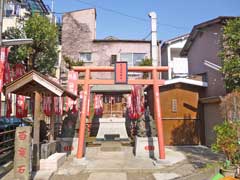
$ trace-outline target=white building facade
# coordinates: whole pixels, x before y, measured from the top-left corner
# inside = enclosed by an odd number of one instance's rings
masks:
[[[184,58],[180,56],[180,53],[186,42],[189,35],[188,34],[186,35],[180,36],[170,40],[164,42],[161,47],[161,53],[162,51],[161,58],[161,65],[164,66],[169,66],[169,68],[168,72],[166,72],[162,73],[162,78],[165,79],[171,79],[179,77],[187,77],[188,75],[188,59],[184,57]]]

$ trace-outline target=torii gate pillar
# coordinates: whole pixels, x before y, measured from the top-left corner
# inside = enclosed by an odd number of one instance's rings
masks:
[[[165,159],[165,150],[164,145],[163,130],[162,119],[160,101],[159,85],[160,85],[164,84],[164,80],[159,80],[158,77],[158,72],[164,71],[168,71],[168,67],[161,66],[159,67],[138,67],[134,66],[136,67],[130,67],[129,66],[128,71],[137,72],[152,72],[152,79],[139,79],[129,80],[128,84],[132,85],[137,84],[149,85],[153,85],[154,101],[154,112],[157,129],[158,138],[159,154],[159,158],[161,159]],[[103,67],[74,67],[73,70],[81,72],[85,72],[85,79],[83,80],[78,80],[79,85],[80,84],[84,84],[83,90],[84,92],[83,102],[82,107],[82,111],[80,117],[79,137],[78,142],[77,158],[79,159],[83,157],[84,155],[84,144],[85,126],[86,122],[87,106],[89,87],[90,84],[114,84],[114,80],[98,80],[90,79],[90,75],[91,71],[94,72],[113,72],[115,68],[111,67],[107,67],[101,66]]]

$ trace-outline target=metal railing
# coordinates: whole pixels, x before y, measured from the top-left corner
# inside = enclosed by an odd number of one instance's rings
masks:
[[[9,125],[5,128],[0,130],[0,165],[9,161],[13,159],[14,148],[15,132],[16,126],[14,125]]]

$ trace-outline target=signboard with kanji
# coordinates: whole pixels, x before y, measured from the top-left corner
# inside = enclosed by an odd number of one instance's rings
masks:
[[[29,126],[24,126],[26,127],[18,127],[16,128],[15,137],[15,145],[14,164],[14,175],[15,179],[24,180],[29,180],[30,178],[30,154],[31,136],[31,129],[33,129]]]
[[[128,82],[128,67],[127,62],[123,62],[119,61],[115,63],[115,84],[127,84]]]

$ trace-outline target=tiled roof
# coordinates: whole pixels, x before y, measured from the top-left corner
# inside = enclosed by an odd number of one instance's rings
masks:
[[[127,92],[125,93],[131,92],[131,90],[132,86],[130,85],[122,85],[116,84],[118,85],[95,85],[91,88],[91,92],[99,93],[106,92],[110,92],[108,93],[115,92]]]

